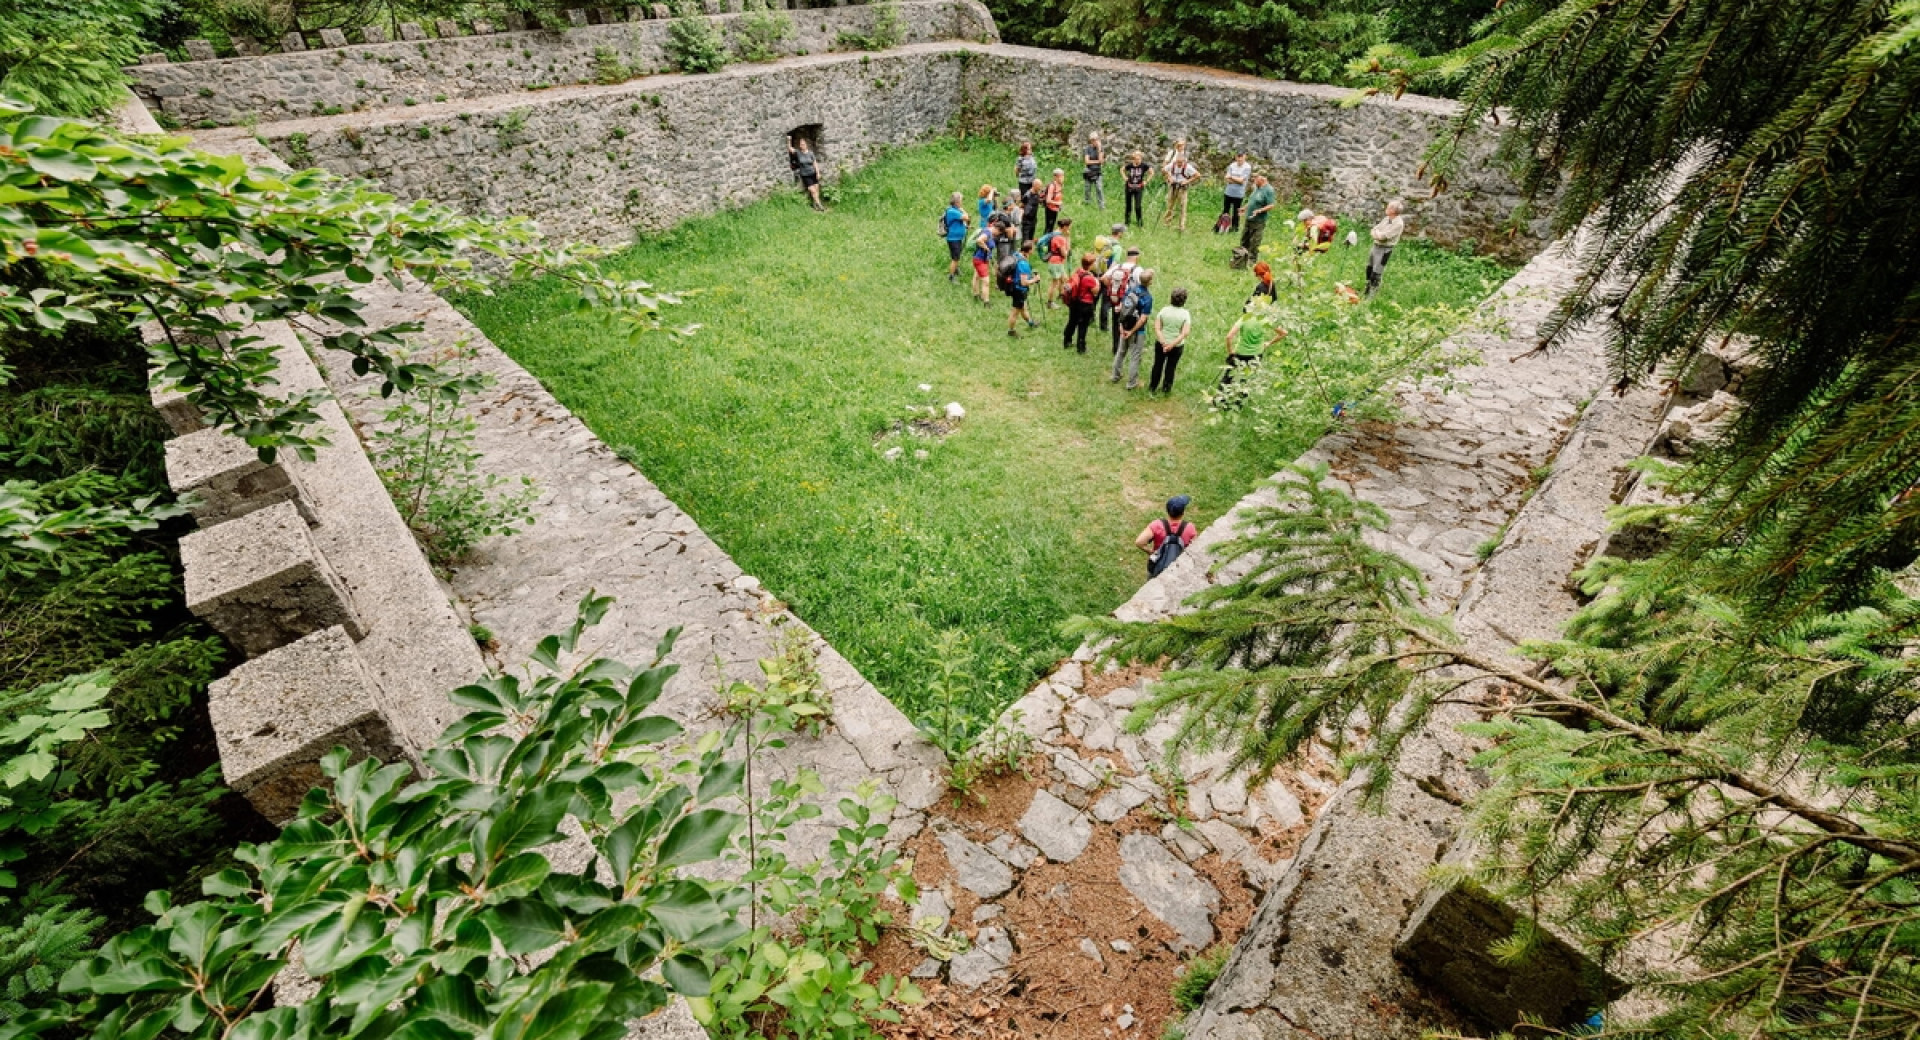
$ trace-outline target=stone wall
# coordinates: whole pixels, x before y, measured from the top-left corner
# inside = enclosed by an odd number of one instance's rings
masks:
[[[1205,176],[1216,184],[1232,154],[1245,149],[1273,178],[1284,205],[1298,197],[1331,211],[1372,216],[1390,199],[1402,198],[1409,204],[1409,230],[1448,245],[1470,239],[1516,260],[1530,256],[1544,244],[1542,220],[1510,234],[1506,227],[1520,197],[1511,177],[1491,161],[1496,136],[1490,130],[1470,135],[1446,192],[1437,195],[1419,173],[1428,145],[1449,129],[1460,108],[1452,101],[1416,96],[1369,98],[1354,106],[1350,89],[1277,81],[1207,69],[1145,64],[1064,52],[1002,45],[986,49],[968,63],[965,86],[969,114],[991,115],[990,123],[1033,138],[1081,147],[1091,131],[1100,130],[1110,158],[1106,184],[1109,197],[1120,196],[1119,168],[1127,151],[1139,148],[1155,166],[1174,140],[1188,139]],[[1206,224],[1212,214],[1195,214],[1195,224]]]
[[[669,19],[617,21],[556,31],[539,30],[353,45],[264,56],[138,65],[127,69],[137,93],[163,113],[188,126],[225,125],[511,94],[596,82],[598,53],[604,51],[637,76],[669,71],[665,48]],[[977,0],[905,0],[896,5],[905,30],[904,42],[966,39],[990,44],[998,39],[992,17]],[[795,34],[779,48],[786,55],[833,51],[840,33],[869,33],[880,8],[863,5],[778,12],[791,20]],[[730,42],[736,41],[748,14],[722,14],[711,19]],[[622,7],[620,15],[647,13],[651,7]]]
[[[813,56],[770,65],[738,66],[710,75],[665,77],[609,87],[587,87],[262,125],[256,134],[288,162],[369,178],[405,198],[431,197],[481,215],[529,215],[554,237],[624,245],[636,230],[661,230],[693,216],[758,200],[794,182],[785,148],[788,130],[819,123],[823,172],[856,168],[885,147],[917,142],[949,124],[959,93],[960,59],[938,45],[922,45],[880,54]],[[217,147],[233,144],[241,130],[205,133],[200,139]]]

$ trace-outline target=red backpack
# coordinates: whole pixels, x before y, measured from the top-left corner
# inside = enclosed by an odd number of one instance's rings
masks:
[[[1098,278],[1082,267],[1076,271],[1073,280],[1068,289],[1068,296],[1071,302],[1086,304],[1094,303],[1098,296],[1100,284]]]

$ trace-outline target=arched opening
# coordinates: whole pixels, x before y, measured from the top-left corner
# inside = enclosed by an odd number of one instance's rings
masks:
[[[804,140],[815,156],[816,163],[823,171],[826,167],[824,127],[821,123],[802,125],[790,130],[787,136],[789,145],[796,148]]]

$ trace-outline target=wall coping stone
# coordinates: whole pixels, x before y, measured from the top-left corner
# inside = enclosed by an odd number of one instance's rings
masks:
[[[163,447],[169,485],[186,500],[200,526],[208,527],[267,506],[290,501],[310,525],[316,521],[296,482],[281,462],[263,463],[257,451],[243,440],[219,429],[204,429],[168,440]]]
[[[405,751],[382,715],[380,689],[361,661],[349,632],[334,625],[242,664],[209,686],[209,706],[227,784],[243,795],[267,818],[279,824],[293,817],[307,791],[321,781],[317,761],[338,745],[346,747],[356,758],[372,757],[384,762],[406,761]]]
[[[313,544],[306,520],[291,502],[279,502],[186,535],[180,542],[187,608],[221,632],[249,657],[260,655],[322,629],[339,625],[357,640],[366,632],[347,590]]]

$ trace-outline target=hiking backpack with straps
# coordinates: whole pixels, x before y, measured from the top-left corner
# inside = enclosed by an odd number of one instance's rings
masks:
[[[997,283],[1000,290],[1007,295],[1013,295],[1017,286],[1019,257],[1015,255],[1002,260],[998,266]]]
[[[1162,523],[1166,536],[1161,546],[1148,556],[1148,578],[1157,577],[1172,565],[1182,554],[1185,547],[1183,536],[1189,525],[1182,519],[1178,528]]]

